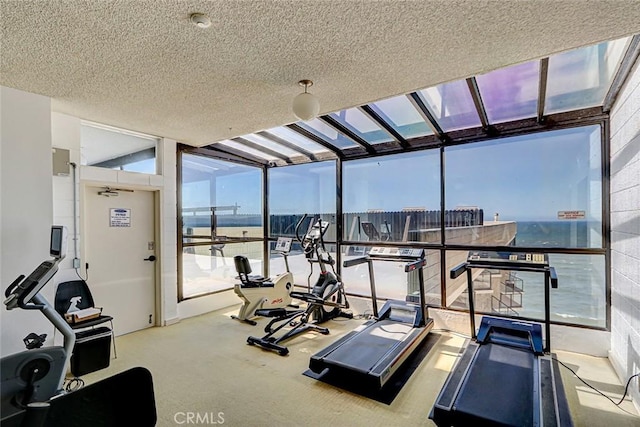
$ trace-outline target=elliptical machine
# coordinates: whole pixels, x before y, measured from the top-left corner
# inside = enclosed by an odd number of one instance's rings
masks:
[[[280,253],[284,258],[286,271],[277,276],[273,281],[262,276],[250,274],[252,270],[248,258],[241,255],[234,256],[234,264],[241,283],[234,285],[234,291],[243,302],[237,315],[232,315],[231,318],[253,325],[258,324],[250,318],[256,317],[256,310],[277,308],[290,306],[292,301],[290,294],[294,286],[293,276],[290,270],[287,256],[290,251],[293,238],[281,237],[277,240],[274,252]]]
[[[42,262],[25,280],[25,275],[20,275],[6,290],[4,304],[8,310],[19,308],[27,310],[39,310],[64,336],[64,345],[39,348],[36,344],[35,348],[4,357],[0,360],[0,370],[2,374],[1,407],[2,421],[21,411],[34,402],[44,402],[62,391],[68,365],[73,351],[76,336],[69,324],[56,312],[39,292],[58,271],[58,265],[66,255],[67,230],[62,226],[51,226],[50,250],[51,260]],[[28,339],[31,334],[24,340],[29,348]]]
[[[308,292],[302,292],[292,291],[289,296],[307,303],[306,309],[288,310],[284,308],[264,309],[256,310],[256,315],[273,318],[264,329],[266,335],[260,338],[251,336],[247,338],[247,343],[277,352],[279,355],[286,356],[289,352],[288,348],[281,343],[307,331],[312,330],[325,335],[329,334],[329,329],[317,325],[339,316],[348,318],[352,318],[353,314],[342,311],[349,308],[344,288],[333,267],[335,262],[324,246],[323,235],[328,228],[329,223],[318,218],[314,218],[309,224],[304,238],[300,238],[299,231],[302,224],[309,215],[305,214],[296,226],[296,236],[300,242],[305,256],[311,265],[311,272],[308,278]],[[313,263],[319,263],[321,271],[316,283],[311,289],[310,280],[313,273]],[[287,325],[292,328],[280,336],[275,335]],[[327,264],[331,267],[331,272],[326,269]]]
[[[352,318],[352,314],[343,312],[342,308],[349,308],[349,304],[346,298],[343,285],[334,268],[335,262],[325,247],[323,238],[329,226],[329,221],[324,221],[319,217],[315,217],[309,222],[307,231],[302,239],[299,232],[302,224],[309,215],[305,214],[297,224],[295,229],[296,237],[300,243],[304,254],[310,265],[310,273],[307,279],[307,292],[321,298],[325,302],[321,305],[316,305],[311,313],[313,322],[321,323],[337,317],[343,317]],[[310,281],[313,274],[314,264],[319,264],[320,273],[313,287],[311,287]],[[332,271],[327,270],[328,265]]]

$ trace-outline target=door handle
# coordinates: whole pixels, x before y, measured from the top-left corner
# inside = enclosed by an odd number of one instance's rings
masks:
[[[156,256],[154,255],[153,255],[149,256],[150,257],[143,259],[146,261],[150,261],[152,262],[156,260]]]

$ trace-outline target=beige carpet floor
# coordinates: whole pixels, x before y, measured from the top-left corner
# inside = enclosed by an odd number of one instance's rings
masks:
[[[287,343],[291,353],[285,357],[245,344],[248,335],[260,336],[267,319],[260,319],[257,327],[229,319],[229,315],[236,312],[238,307],[231,308],[184,320],[172,326],[149,329],[117,337],[118,359],[111,359],[110,367],[82,377],[88,384],[135,366],[147,367],[153,376],[159,426],[199,425],[258,426],[316,426],[320,427],[361,426],[434,426],[428,416],[436,397],[465,342],[465,337],[442,331],[433,331],[436,343],[390,405],[384,404],[312,379],[304,375],[311,355],[359,325],[363,320],[336,319],[326,323],[332,333],[326,336],[312,333],[298,336]],[[627,400],[622,405],[623,411],[579,382],[567,369],[561,370],[575,426],[613,427],[640,426],[640,422],[632,402]],[[616,400],[620,399],[623,389],[607,359],[559,351],[558,357],[584,378]]]

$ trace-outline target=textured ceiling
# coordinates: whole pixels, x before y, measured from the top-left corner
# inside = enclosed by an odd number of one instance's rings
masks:
[[[296,81],[307,77],[316,84],[309,90],[320,98],[322,114],[404,93],[566,50],[640,32],[640,8],[638,0],[591,1],[483,1],[477,0],[409,1],[291,0],[267,1],[96,0],[0,0],[1,18],[0,84],[51,97],[54,110],[89,120],[174,139],[197,146],[297,121],[290,109],[292,98],[301,91]],[[203,30],[190,24],[189,15],[195,11],[210,15],[213,26]]]

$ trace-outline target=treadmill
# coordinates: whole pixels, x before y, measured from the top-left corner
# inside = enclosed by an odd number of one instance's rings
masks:
[[[466,262],[451,269],[450,276],[453,280],[466,272],[468,288],[472,340],[451,372],[437,398],[429,416],[439,427],[479,425],[496,426],[573,426],[557,363],[550,354],[550,285],[557,289],[558,283],[555,269],[549,266],[548,256],[544,254],[507,252],[470,251]],[[484,316],[476,336],[472,272],[473,268],[539,272],[545,275],[545,344],[543,348],[542,326],[538,323],[488,316]]]
[[[312,356],[309,365],[311,371],[322,376],[326,374],[346,376],[370,389],[381,389],[403,363],[416,349],[433,327],[433,320],[428,318],[424,301],[424,281],[423,268],[426,264],[424,249],[381,247],[373,247],[366,256],[348,260],[343,263],[345,268],[368,262],[374,318]],[[417,271],[419,286],[418,304],[397,300],[388,300],[378,313],[373,263],[377,261],[396,262],[406,262],[404,272]]]

